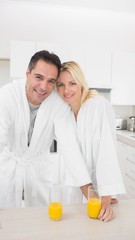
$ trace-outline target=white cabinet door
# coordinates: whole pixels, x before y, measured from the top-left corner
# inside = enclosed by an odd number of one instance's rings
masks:
[[[127,181],[126,179],[127,183],[128,193],[133,197],[135,198],[135,149],[133,147],[127,146],[126,145],[127,150],[125,151],[127,151],[125,164],[125,174]]]
[[[85,75],[88,82],[90,88],[111,88],[111,52],[107,51],[98,50],[92,49],[86,49],[85,54]]]
[[[61,61],[61,62],[68,61],[74,61],[78,62],[83,71],[87,81],[90,88],[111,88],[111,52],[98,50],[88,49],[83,45],[81,45],[77,43],[70,43],[65,45],[64,43],[42,42],[17,41],[12,41],[11,48],[11,56],[10,75],[11,79],[17,79],[25,77],[26,70],[31,57],[35,52],[42,50],[48,50],[49,52],[53,52],[59,56]]]
[[[12,41],[11,43],[11,47],[10,64],[10,75],[11,81],[26,77],[26,72],[30,59],[35,52],[36,51],[35,48],[36,45],[35,42],[23,41]]]
[[[64,58],[61,46],[57,43],[43,42],[36,42],[36,51],[46,50],[53,53],[57,55],[61,58],[62,58],[63,61],[63,56]]]
[[[44,50],[48,50],[49,52],[53,52],[57,55],[58,55],[61,61],[61,62],[70,61],[74,61],[78,62],[82,69],[83,71],[85,64],[85,60],[84,51],[83,47],[76,44],[75,43],[70,45],[59,43],[37,42],[36,45],[36,51]]]
[[[135,53],[128,53],[123,52],[119,53],[113,53],[112,62],[112,82],[111,99],[111,103],[114,105],[134,105],[135,103],[135,59]]]
[[[126,154],[127,156],[126,149],[126,144],[122,143],[119,141],[117,141],[117,147],[118,157],[120,165],[122,175],[123,179],[126,189],[127,191],[127,187],[126,182],[127,184],[126,179],[125,172],[125,168]]]
[[[122,172],[123,178],[125,185],[128,196],[131,197],[135,198],[135,148],[132,147],[118,141],[118,155]]]

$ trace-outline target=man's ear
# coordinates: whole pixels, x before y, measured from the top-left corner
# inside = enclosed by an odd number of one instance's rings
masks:
[[[30,73],[29,68],[27,68],[26,73],[27,78]]]

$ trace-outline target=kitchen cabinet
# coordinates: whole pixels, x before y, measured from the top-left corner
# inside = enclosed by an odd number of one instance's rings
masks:
[[[86,48],[85,63],[84,72],[90,88],[106,88],[110,89],[111,87],[111,52],[109,51],[93,49],[88,48],[87,50]]]
[[[36,51],[44,50],[48,50],[49,52],[53,52],[59,56],[61,61],[61,62],[70,61],[75,61],[79,63],[82,68],[84,68],[85,58],[84,51],[83,47],[81,47],[76,43],[72,43],[72,45],[69,45],[71,44],[65,46],[65,44],[59,43],[37,42],[36,45]]]
[[[36,50],[36,43],[31,41],[12,41],[11,43],[11,47],[10,64],[10,77],[11,81],[26,77],[26,72],[30,59],[35,52]]]
[[[21,41],[12,41],[11,46],[11,58],[10,63],[11,61],[10,68],[10,78],[13,79],[17,79],[25,77],[26,70],[31,57],[35,52],[42,50],[47,50],[51,52],[53,52],[59,56],[61,60],[61,62],[73,60],[78,62],[83,69],[84,67],[85,58],[84,53],[84,49],[79,47],[79,45],[75,43],[71,45],[65,46],[65,44],[56,43],[50,42],[39,42]]]
[[[111,52],[107,51],[103,51],[95,49],[91,49],[87,46],[81,45],[75,42],[71,43],[65,45],[64,43],[42,42],[19,41],[12,41],[11,44],[11,60],[10,70],[11,68],[10,75],[11,79],[18,79],[24,77],[25,77],[25,73],[27,68],[27,66],[31,57],[36,51],[43,50],[48,50],[55,53],[60,57],[61,61],[61,62],[68,61],[74,61],[78,62],[81,67],[88,82],[89,87],[92,88],[111,88]]]
[[[121,52],[117,53],[113,53],[112,56],[112,82],[111,99],[111,103],[114,105],[134,105],[135,103],[135,91],[134,93],[135,86],[134,81],[135,83],[135,53],[124,52]]]
[[[117,141],[118,152],[118,156],[122,173],[124,183],[125,183],[126,190],[129,197],[131,197],[135,198],[135,148],[132,147],[126,144],[119,141]]]

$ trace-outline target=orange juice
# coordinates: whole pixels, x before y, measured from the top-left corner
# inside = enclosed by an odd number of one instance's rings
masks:
[[[48,211],[50,218],[50,219],[55,220],[60,220],[62,216],[62,204],[59,202],[51,202],[49,206]]]
[[[99,214],[101,207],[101,200],[98,198],[90,198],[88,201],[88,216],[92,218],[97,218]]]

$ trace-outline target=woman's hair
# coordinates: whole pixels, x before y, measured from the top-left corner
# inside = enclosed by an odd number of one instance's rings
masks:
[[[67,61],[69,62],[64,62],[61,67],[60,72],[67,71],[69,72],[74,80],[77,84],[78,85],[82,88],[82,92],[81,103],[82,104],[87,100],[90,98],[91,98],[97,95],[99,93],[95,90],[90,90],[88,86],[88,82],[86,80],[82,70],[78,63],[74,61]]]

